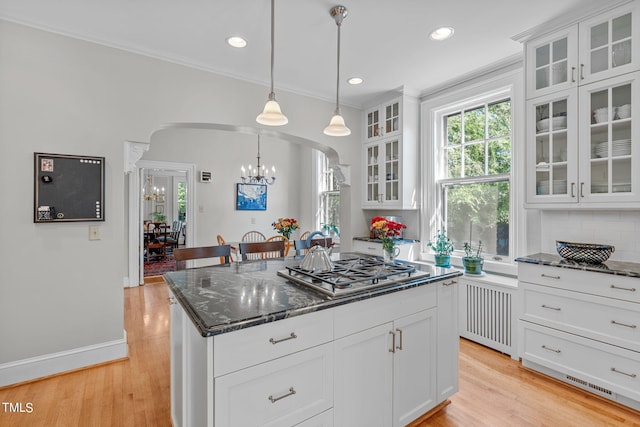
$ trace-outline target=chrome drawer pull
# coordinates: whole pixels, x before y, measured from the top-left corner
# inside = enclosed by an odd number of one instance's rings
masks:
[[[554,352],[559,354],[560,352],[561,354],[561,350],[557,349],[554,349],[550,347],[545,346],[547,345],[542,345],[542,348],[546,350]]]
[[[541,307],[544,308],[557,311],[561,311],[561,309],[560,307],[556,307],[548,306],[544,304],[542,304]]]
[[[613,289],[623,290],[628,291],[635,292],[636,290],[636,288],[629,288],[621,287],[614,285],[610,285],[610,288]]]
[[[293,395],[297,393],[296,392],[293,387],[290,387],[288,393],[285,394],[279,397],[274,398],[272,394],[267,398],[273,403],[275,403],[280,400]]]
[[[394,353],[395,353],[395,347],[396,349],[395,340],[396,337],[395,332],[391,331],[388,333],[392,335],[392,345],[390,349],[387,351]]]
[[[396,329],[396,330],[399,334],[399,345],[395,347],[396,349],[401,350],[402,350],[403,344],[403,332],[401,329],[397,328]]]
[[[613,324],[635,329],[637,326],[633,324],[627,324],[618,322],[614,320],[611,320],[611,324]]]
[[[541,277],[548,278],[556,279],[560,279],[562,277],[558,276],[553,276],[545,274],[541,274]]]
[[[612,367],[611,370],[613,372],[628,376],[632,378],[636,378],[638,376],[635,374],[631,374],[615,369],[617,368]]]
[[[286,341],[297,338],[297,336],[293,331],[288,337],[281,339],[275,340],[277,339],[271,338],[270,337],[269,342],[273,344],[273,345]]]

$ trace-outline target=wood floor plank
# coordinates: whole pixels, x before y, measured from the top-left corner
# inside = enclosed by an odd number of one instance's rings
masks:
[[[129,346],[129,359],[60,375],[21,385],[0,389],[0,402],[33,403],[33,413],[7,413],[0,408],[0,426],[23,427],[104,427],[120,426],[145,427],[168,427],[172,426],[170,411],[169,310],[166,284],[159,282],[125,290],[125,324]],[[538,427],[542,426],[597,427],[609,426],[640,427],[640,413],[624,408],[580,390],[521,367],[519,363],[506,356],[472,342],[461,339],[459,392],[451,398],[451,404],[417,426],[424,427]]]

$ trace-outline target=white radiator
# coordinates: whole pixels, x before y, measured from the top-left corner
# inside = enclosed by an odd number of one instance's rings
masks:
[[[507,354],[516,360],[517,354],[515,335],[517,328],[514,298],[516,297],[517,281],[513,280],[516,286],[508,285],[504,283],[492,283],[490,279],[474,279],[465,275],[460,281],[460,336],[471,340]]]

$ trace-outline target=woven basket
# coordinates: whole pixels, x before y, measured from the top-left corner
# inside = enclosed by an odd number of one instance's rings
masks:
[[[615,246],[599,244],[579,243],[556,241],[556,247],[560,256],[566,259],[578,262],[582,262],[598,264],[606,261],[615,250]]]

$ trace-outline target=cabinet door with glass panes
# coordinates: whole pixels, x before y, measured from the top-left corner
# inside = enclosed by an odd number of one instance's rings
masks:
[[[606,14],[600,15],[579,24],[579,84],[587,84],[640,69],[640,13],[638,13],[638,2],[635,1],[628,5],[617,8]]]
[[[640,201],[640,142],[638,132],[637,110],[640,106],[640,72],[634,72],[581,87],[579,94],[580,103],[579,110],[580,145],[579,150],[579,186],[578,191],[581,202],[598,203],[633,201]]]
[[[399,206],[402,204],[400,192],[401,188],[400,160],[401,142],[401,138],[390,138],[383,141],[365,144],[365,185],[363,203],[363,207],[388,208]]]
[[[365,141],[369,141],[376,140],[401,133],[401,97],[391,101],[367,110],[365,114],[366,129],[365,130]]]
[[[577,138],[577,94],[576,89],[571,89],[541,97],[527,102],[527,135],[526,139],[527,177],[527,203],[558,203],[577,202],[578,155]]]
[[[527,98],[532,98],[576,86],[577,82],[578,52],[577,42],[578,36],[578,29],[576,25],[529,42],[526,49],[526,62]]]

